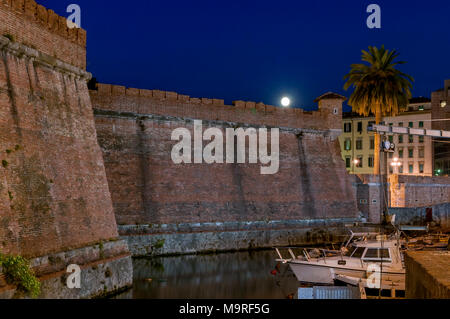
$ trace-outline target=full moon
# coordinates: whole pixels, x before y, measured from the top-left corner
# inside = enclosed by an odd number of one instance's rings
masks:
[[[287,107],[289,106],[291,102],[289,98],[285,97],[283,99],[282,97],[281,103],[283,107]]]

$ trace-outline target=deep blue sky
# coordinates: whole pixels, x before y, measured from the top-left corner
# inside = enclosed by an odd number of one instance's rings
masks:
[[[132,87],[172,91],[197,97],[222,98],[228,103],[234,100],[246,100],[278,105],[283,94],[292,98],[294,106],[310,109],[315,107],[314,98],[327,91],[334,91],[349,96],[343,89],[343,77],[349,70],[350,64],[360,62],[361,51],[369,46],[385,44],[386,48],[399,50],[401,60],[409,62],[401,69],[415,78],[413,96],[430,96],[430,92],[442,87],[445,78],[450,79],[450,0],[444,0],[372,0],[269,1],[223,0],[144,0],[115,1],[97,0],[39,0],[37,2],[67,17],[66,8],[71,3],[80,4],[82,11],[82,27],[88,31],[88,69],[100,82],[118,84]],[[366,7],[372,3],[380,4],[382,12],[382,30],[368,29]]]

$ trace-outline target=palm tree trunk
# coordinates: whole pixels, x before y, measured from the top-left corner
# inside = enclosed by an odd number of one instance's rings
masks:
[[[380,174],[380,135],[379,133],[375,133],[375,141],[374,160],[374,175],[376,175]],[[376,123],[377,125],[381,123],[381,107],[377,104],[375,113],[376,119]]]

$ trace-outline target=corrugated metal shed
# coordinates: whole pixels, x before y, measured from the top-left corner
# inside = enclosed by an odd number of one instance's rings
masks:
[[[298,288],[298,299],[361,299],[360,290],[356,287],[345,287],[323,286],[317,286],[310,288]]]

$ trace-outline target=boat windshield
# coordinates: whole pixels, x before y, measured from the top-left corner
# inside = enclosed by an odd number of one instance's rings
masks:
[[[361,258],[364,252],[365,248],[363,247],[358,247],[351,245],[353,246],[348,247],[346,253],[345,251],[344,256],[352,257],[357,258]]]

